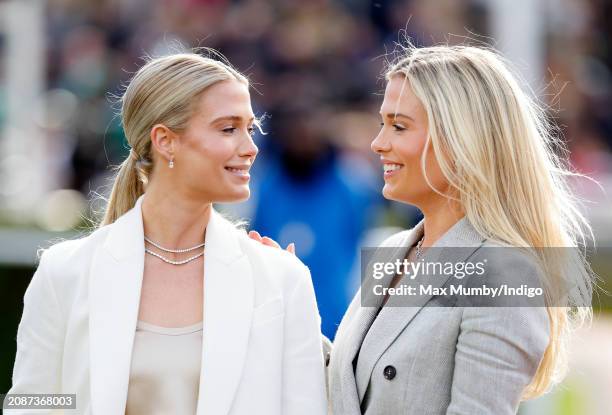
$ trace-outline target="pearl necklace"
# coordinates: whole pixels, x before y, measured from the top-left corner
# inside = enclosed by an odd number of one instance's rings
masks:
[[[148,249],[145,249],[146,252],[162,260],[167,263],[174,265],[181,265],[189,262],[195,259],[196,259],[204,254],[204,251],[194,256],[182,261],[174,261],[166,258],[161,255],[154,252]]]
[[[206,244],[204,243],[200,244],[191,248],[181,249],[174,250],[165,248],[155,243],[145,236],[144,239],[148,242],[152,244],[154,246],[166,252],[177,253],[179,253],[191,251],[204,246]]]
[[[147,248],[145,248],[145,252],[150,254],[162,260],[167,263],[174,265],[181,265],[189,262],[198,258],[204,254],[204,251],[203,251],[196,255],[181,261],[174,261],[167,258]],[[201,247],[204,247],[205,243],[203,243],[193,247],[184,249],[178,249],[176,250],[165,248],[154,242],[145,236],[144,239],[151,244],[157,248],[166,252],[177,253],[189,252]]]

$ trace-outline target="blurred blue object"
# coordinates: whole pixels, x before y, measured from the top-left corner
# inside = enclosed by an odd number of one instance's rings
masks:
[[[286,165],[277,158],[270,160],[265,172],[262,176],[258,193],[258,202],[252,228],[276,240],[285,248],[290,242],[295,242],[297,256],[310,268],[322,321],[322,333],[333,340],[339,323],[354,293],[350,292],[350,274],[357,256],[358,246],[362,233],[369,227],[382,200],[378,192],[359,180],[357,175],[347,175],[335,152],[331,150],[309,168],[308,174],[297,178],[287,171]]]

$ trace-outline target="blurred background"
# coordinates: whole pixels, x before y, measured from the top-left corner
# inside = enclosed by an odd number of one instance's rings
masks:
[[[298,255],[311,269],[325,334],[332,339],[342,316],[359,283],[359,246],[373,246],[392,232],[414,225],[420,218],[419,211],[381,198],[382,182],[380,163],[369,147],[379,128],[379,110],[385,85],[380,76],[386,56],[405,35],[421,46],[442,42],[489,44],[495,46],[514,64],[526,87],[551,107],[549,111],[563,131],[574,168],[596,179],[602,187],[583,179],[572,182],[594,227],[598,247],[593,256],[593,268],[602,278],[601,285],[610,287],[612,234],[612,36],[612,2],[608,0],[418,0],[387,1],[341,0],[4,0],[0,4],[0,391],[9,390],[14,359],[16,330],[21,315],[23,294],[37,265],[36,249],[89,232],[102,211],[98,195],[109,195],[112,177],[110,167],[122,162],[129,150],[110,97],[121,94],[122,87],[139,67],[145,54],[159,55],[197,46],[215,47],[251,79],[254,111],[264,119],[265,136],[255,137],[260,153],[252,175],[252,198],[243,204],[219,206],[236,217],[249,219],[250,227],[282,243],[296,242]],[[570,374],[564,383],[546,396],[522,405],[520,414],[612,414],[609,395],[612,390],[612,317],[609,297],[603,294],[594,299],[594,323],[575,335]]]

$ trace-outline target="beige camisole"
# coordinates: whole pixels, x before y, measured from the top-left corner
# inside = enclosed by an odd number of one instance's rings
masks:
[[[126,410],[126,415],[159,415],[163,414],[184,415],[194,415],[196,411],[199,387],[202,350],[202,338],[203,322],[188,326],[171,328],[159,326],[138,320],[136,330],[131,365]]]

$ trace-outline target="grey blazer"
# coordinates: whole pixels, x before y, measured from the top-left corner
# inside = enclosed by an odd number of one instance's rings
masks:
[[[382,415],[493,414],[497,415],[516,414],[525,387],[533,378],[549,341],[549,324],[546,309],[542,307],[429,307],[439,297],[426,295],[413,306],[392,307],[395,298],[391,298],[376,317],[378,307],[362,307],[361,291],[369,287],[363,285],[349,306],[337,331],[333,346],[323,341],[328,351],[327,377],[330,411],[335,415],[355,414]],[[475,259],[486,246],[497,246],[494,242],[482,237],[464,216],[433,245],[440,248],[438,261]],[[509,253],[499,262],[487,268],[486,278],[503,280],[519,275],[528,280],[538,278],[539,268],[527,257]],[[391,256],[404,259],[407,249],[422,237],[424,221],[413,228],[391,236],[380,246],[398,247]],[[439,280],[440,287],[450,281]],[[374,300],[380,306],[383,297]],[[463,247],[459,251],[450,247]]]

